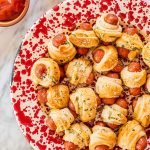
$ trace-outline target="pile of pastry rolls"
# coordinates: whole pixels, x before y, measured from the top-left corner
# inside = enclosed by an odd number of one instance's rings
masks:
[[[47,105],[50,109],[49,115],[47,116],[46,123],[49,128],[57,133],[63,135],[64,145],[65,150],[77,150],[90,148],[88,150],[105,150],[114,149],[116,145],[123,149],[132,150],[144,150],[147,146],[147,142],[146,129],[150,124],[150,75],[148,75],[147,70],[143,68],[138,60],[140,54],[141,55],[145,64],[150,68],[150,43],[144,45],[139,35],[139,31],[134,27],[128,27],[123,30],[116,15],[112,14],[103,14],[102,16],[98,17],[94,25],[87,23],[81,23],[80,26],[73,30],[70,34],[60,33],[51,38],[48,44],[48,51],[49,57],[45,58],[39,58],[33,65],[31,72],[31,79],[36,86],[42,86],[37,92],[37,99],[40,104]],[[129,106],[129,101],[124,93],[125,88],[132,97],[131,103],[132,107],[132,119],[128,120]],[[98,107],[102,107],[99,119],[100,121],[96,120],[96,116],[99,111]],[[68,83],[75,87],[73,91],[69,88]],[[92,59],[88,59],[87,55],[92,55]],[[124,66],[124,61],[129,62]],[[65,85],[64,79],[68,80]],[[144,89],[144,94],[141,93],[142,89]]]

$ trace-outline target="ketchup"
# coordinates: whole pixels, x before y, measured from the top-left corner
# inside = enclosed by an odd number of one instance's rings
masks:
[[[25,0],[0,0],[0,21],[9,21],[14,19],[18,17],[22,12],[25,6]]]

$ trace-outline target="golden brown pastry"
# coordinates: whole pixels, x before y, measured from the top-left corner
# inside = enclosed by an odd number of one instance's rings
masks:
[[[68,62],[72,60],[76,54],[76,50],[72,43],[69,41],[69,37],[65,35],[60,34],[56,36],[51,39],[48,45],[48,52],[51,58],[60,64],[63,64]],[[66,41],[63,43],[57,46],[57,45],[58,44],[54,45],[55,43],[52,41],[56,40],[57,43],[57,40],[61,39],[60,35],[61,37],[61,35],[66,37]]]
[[[146,44],[143,48],[142,53],[143,61],[144,61],[146,65],[150,67],[150,42]]]
[[[95,26],[93,28],[96,34],[102,41],[107,42],[112,42],[116,40],[116,39],[122,35],[122,29],[120,25],[119,26],[119,22],[117,19],[116,23],[114,22],[110,22],[109,20],[109,16],[107,15],[113,15],[111,16],[116,17],[115,15],[109,14],[103,14],[101,17],[97,18],[97,20]]]
[[[75,119],[73,115],[68,108],[65,108],[61,109],[52,109],[49,115],[51,119],[52,119],[56,126],[56,133],[58,133],[67,129],[70,127],[74,120]]]
[[[133,114],[134,119],[138,121],[143,127],[148,127],[150,123],[150,95],[146,94],[145,94],[140,97],[138,99],[135,106]]]
[[[90,139],[89,150],[95,150],[95,147],[99,145],[105,145],[109,147],[109,149],[113,149],[114,145],[115,146],[117,138],[116,139],[116,135],[110,128],[97,125],[95,125],[92,129],[93,133],[91,134]]]
[[[126,28],[124,32],[120,38],[116,41],[116,46],[120,48],[124,48],[128,50],[129,50],[129,52],[128,56],[129,60],[133,60],[137,55],[141,53],[143,46],[143,44],[138,34],[138,32],[136,28]]]
[[[60,78],[60,72],[58,64],[56,62],[49,58],[41,58],[37,60],[33,65],[31,71],[31,79],[35,85],[39,85],[37,84],[44,86],[42,87],[47,87],[52,86],[58,83]]]
[[[82,29],[78,29],[74,31],[73,31],[69,37],[69,40],[75,45],[79,47],[90,48],[98,46],[99,42],[99,40],[97,36],[95,34],[93,30],[87,30],[89,31]]]
[[[75,92],[70,95],[70,100],[73,104],[75,108],[76,113],[79,114],[80,118],[81,121],[86,122],[87,122],[95,118],[96,114],[97,103],[96,96],[95,92],[90,88],[78,88]]]
[[[150,74],[147,75],[146,87],[149,93],[150,93]]]
[[[52,109],[60,109],[68,106],[69,96],[69,90],[67,86],[65,85],[56,85],[52,87],[49,87],[48,91],[47,92],[47,105]]]
[[[146,134],[143,128],[137,121],[133,120],[131,121],[129,121],[124,125],[120,128],[118,136],[118,146],[124,149],[131,150],[136,150],[136,145],[138,141],[141,137],[146,137]]]
[[[108,45],[110,46],[101,46],[97,48],[96,48],[95,52],[98,48],[99,49],[104,51],[104,55],[100,62],[98,62],[98,63],[94,61],[94,66],[93,66],[95,71],[100,72],[109,71],[111,70],[117,65],[118,61],[118,54],[116,48],[114,46]]]
[[[107,123],[109,123],[117,125],[125,124],[127,121],[127,117],[126,119],[127,113],[127,109],[123,108],[116,104],[114,104],[110,106],[106,105],[104,107],[102,111],[102,112],[101,116],[103,121]]]
[[[91,134],[91,129],[90,131],[89,127],[82,123],[75,123],[77,124],[73,124],[68,130],[65,130],[65,134],[63,138],[64,140],[72,143],[76,145],[81,149],[83,149],[87,146],[89,145],[90,136]]]
[[[82,58],[78,58],[80,59],[75,59],[69,63],[69,64],[66,71],[66,76],[69,78],[69,82],[72,84],[76,85],[84,83],[86,83],[87,80],[92,71],[92,66],[90,62],[90,61],[87,60]]]
[[[133,72],[129,71],[128,66],[124,68],[121,72],[121,77],[125,85],[130,88],[134,88],[142,86],[144,83],[145,85],[146,79],[146,70],[143,69],[143,70],[137,72]]]
[[[120,96],[123,90],[122,85],[122,81],[119,79],[109,77],[105,76],[103,76],[103,75],[99,77],[96,83],[96,91],[99,95],[100,98],[115,98]]]
[[[141,51],[143,47],[143,44],[140,38],[137,34],[132,35],[126,34],[128,33],[123,33],[122,35],[116,42],[117,47],[122,47],[127,49],[131,51],[133,51],[137,50]]]

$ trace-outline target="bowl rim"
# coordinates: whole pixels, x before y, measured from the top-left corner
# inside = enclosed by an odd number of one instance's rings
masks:
[[[21,21],[26,14],[29,8],[30,0],[25,0],[25,6],[23,10],[20,15],[16,18],[10,21],[0,21],[0,27],[6,27],[11,26],[18,23],[20,21]]]

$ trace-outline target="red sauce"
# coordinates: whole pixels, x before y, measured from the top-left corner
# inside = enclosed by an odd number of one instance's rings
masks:
[[[25,0],[0,0],[0,21],[9,21],[14,19],[18,17],[22,12],[25,6]]]

